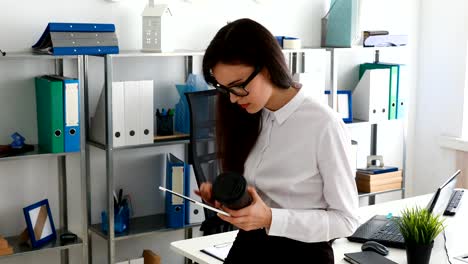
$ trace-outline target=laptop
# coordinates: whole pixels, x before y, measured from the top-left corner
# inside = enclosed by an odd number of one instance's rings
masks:
[[[405,242],[403,237],[399,230],[398,226],[395,222],[395,219],[390,218],[390,219],[383,215],[376,215],[360,226],[348,239],[350,241],[363,243],[369,241],[375,241],[387,246],[397,248],[405,248]],[[451,177],[438,188],[426,208],[432,213],[442,215],[448,203],[455,188],[457,177],[460,173],[458,169]],[[397,216],[392,218],[398,218]]]

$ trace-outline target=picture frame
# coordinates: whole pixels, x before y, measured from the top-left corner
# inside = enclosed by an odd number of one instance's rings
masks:
[[[353,121],[352,104],[352,91],[348,90],[338,90],[337,93],[337,111],[343,119],[344,123],[352,123]],[[326,90],[325,93],[328,97],[328,102],[331,107],[331,99],[332,99],[330,90]]]
[[[31,245],[34,248],[40,247],[49,242],[57,238],[56,230],[54,224],[53,219],[48,201],[48,198],[23,208],[23,212],[24,214],[27,227],[27,231]]]

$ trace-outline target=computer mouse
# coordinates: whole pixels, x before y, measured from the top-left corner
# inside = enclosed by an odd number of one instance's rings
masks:
[[[373,241],[367,241],[361,246],[362,251],[373,251],[384,256],[388,255],[389,251],[387,247],[377,242]]]

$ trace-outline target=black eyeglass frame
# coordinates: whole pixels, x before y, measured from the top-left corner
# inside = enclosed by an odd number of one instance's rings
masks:
[[[214,88],[221,93],[226,95],[230,93],[240,97],[244,97],[250,94],[249,93],[245,88],[257,75],[261,71],[262,67],[258,66],[256,66],[254,70],[250,76],[242,83],[240,85],[236,85],[229,87],[219,84],[212,74],[211,75],[212,79],[212,83],[211,83]]]

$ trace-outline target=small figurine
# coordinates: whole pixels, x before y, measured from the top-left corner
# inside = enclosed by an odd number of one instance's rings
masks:
[[[20,149],[24,146],[25,138],[22,136],[17,132],[16,132],[11,135],[12,139],[13,137],[13,142],[9,145],[13,148],[16,149]]]

